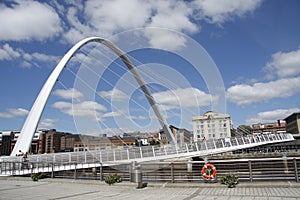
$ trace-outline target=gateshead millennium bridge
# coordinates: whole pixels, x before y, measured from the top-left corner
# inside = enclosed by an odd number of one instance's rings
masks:
[[[245,148],[249,148],[261,145],[295,140],[291,134],[263,135],[250,137],[241,137],[231,138],[229,144],[225,144],[224,139],[214,139],[183,144],[177,144],[175,139],[168,126],[146,85],[140,75],[139,75],[130,61],[124,53],[110,42],[104,39],[97,37],[91,37],[82,40],[73,46],[64,56],[55,68],[43,86],[30,111],[21,131],[20,135],[10,156],[6,157],[1,157],[1,162],[6,163],[13,163],[13,167],[4,165],[1,169],[1,174],[12,175],[20,175],[41,172],[65,170],[95,167],[107,165],[111,165],[122,162],[139,162],[179,158],[184,157],[204,157],[208,155],[232,151]],[[34,163],[57,163],[53,168],[37,166],[33,165],[28,169],[21,168],[21,157],[14,157],[19,151],[28,152],[36,129],[50,94],[58,78],[66,65],[74,54],[83,46],[91,42],[96,42],[104,45],[110,49],[119,56],[137,81],[158,119],[160,124],[171,143],[167,145],[139,147],[135,147],[128,149],[118,149],[102,150],[83,152],[55,153],[51,154],[33,155],[28,155],[27,161]]]

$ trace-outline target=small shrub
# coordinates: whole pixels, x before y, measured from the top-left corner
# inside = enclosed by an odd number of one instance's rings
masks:
[[[238,183],[238,178],[237,176],[232,174],[227,174],[229,175],[226,175],[222,177],[221,176],[221,180],[220,178],[222,184],[224,184],[228,186],[228,188],[234,188]]]
[[[47,177],[45,173],[41,172],[37,172],[39,173],[35,173],[31,174],[31,177],[33,181],[38,181],[40,179],[46,178]]]
[[[106,183],[110,185],[114,185],[112,184],[118,183],[122,181],[121,176],[116,174],[111,174],[105,178],[105,183]]]

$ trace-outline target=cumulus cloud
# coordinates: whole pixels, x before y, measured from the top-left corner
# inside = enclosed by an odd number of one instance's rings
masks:
[[[291,78],[281,79],[274,81],[263,83],[261,82],[250,85],[245,84],[235,85],[227,89],[227,97],[230,101],[239,105],[245,105],[250,104],[256,102],[266,101],[271,99],[274,98],[282,98],[289,97],[296,94],[296,93],[300,92],[300,87],[296,87],[300,84],[300,77],[294,77],[296,78]]]
[[[125,100],[129,98],[127,94],[122,91],[118,89],[114,88],[113,90],[107,91],[100,91],[98,94],[103,98],[108,99],[112,99],[116,101],[121,101]]]
[[[246,124],[267,123],[270,122],[275,122],[278,120],[282,120],[292,114],[290,113],[299,112],[300,110],[300,108],[291,108],[289,109],[279,109],[268,111],[263,112],[259,112],[256,116],[251,117],[246,120]]]
[[[211,95],[204,92],[196,88],[177,88],[179,89],[172,90],[162,91],[164,92],[153,93],[153,96],[155,100],[159,103],[163,110],[168,110],[182,108],[187,108],[196,107],[196,108],[204,106],[208,106],[210,105],[212,101],[216,101],[218,97],[212,97]]]
[[[149,41],[150,46],[154,48],[157,48],[172,51],[180,49],[185,46],[186,40],[186,38],[182,36],[175,33],[169,32],[165,32],[164,30],[152,29],[146,29],[145,31],[145,35]]]
[[[56,102],[51,106],[58,109],[62,112],[71,116],[86,117],[96,118],[94,117],[96,116],[101,116],[103,112],[106,112],[107,110],[104,106],[96,102],[92,101],[86,101],[79,103],[74,103],[59,101],[60,102]]]
[[[267,72],[266,75],[269,81],[270,79],[273,81],[265,82],[258,82],[251,84],[239,84],[232,86],[227,89],[227,96],[230,101],[239,105],[245,105],[257,102],[266,101],[275,98],[284,98],[289,97],[295,95],[300,92],[300,86],[299,88],[300,80],[300,49],[284,53],[282,52],[273,53],[271,61],[268,62],[263,69]]]
[[[272,58],[270,62],[268,62],[264,69],[268,71],[268,74],[275,75],[280,78],[291,77],[298,76],[300,73],[300,47],[299,49],[294,51],[288,52],[278,52],[272,55]]]
[[[147,120],[148,118],[144,116],[138,115],[140,116],[136,116],[132,115],[130,116],[126,116],[126,119],[135,120]],[[153,117],[154,119],[154,116]]]
[[[19,52],[15,50],[8,44],[4,44],[2,47],[1,49],[0,47],[0,60],[12,60],[16,58],[20,57],[20,52]]]
[[[99,116],[103,118],[114,117],[123,115],[123,113],[119,111],[117,112],[118,111],[114,111],[105,113],[103,115]]]
[[[68,88],[70,89],[58,89],[53,92],[53,94],[64,99],[78,99],[84,96],[83,95],[83,94],[77,90],[73,88]]]
[[[193,4],[195,8],[196,15],[198,19],[204,19],[210,23],[222,24],[223,23],[227,21],[232,19],[235,15],[236,16],[240,17],[250,12],[253,12],[256,8],[260,6],[262,0],[225,0],[221,1],[217,0],[194,0]]]
[[[94,27],[100,30],[105,30],[109,32],[113,32],[120,29],[124,29],[124,30],[133,28],[137,27],[141,27],[149,20],[149,16],[151,16],[151,5],[148,1],[134,0],[127,1],[121,0],[117,0],[113,1],[107,0],[101,1],[95,0],[86,2],[85,12],[86,20]]]
[[[9,118],[22,117],[27,115],[29,111],[25,109],[21,108],[10,108],[12,109],[8,109],[4,112],[0,112],[0,118]]]
[[[41,120],[41,121],[38,126],[38,129],[47,129],[55,127],[55,123],[58,121],[56,119],[52,119],[49,118],[45,119]]]
[[[5,4],[0,4],[0,22],[1,26],[0,33],[0,40],[12,41],[37,40],[41,40],[54,37],[55,36],[62,32],[62,29],[59,17],[55,11],[52,7],[46,4],[35,1],[23,1],[19,0],[14,3],[11,3],[9,6]]]
[[[48,55],[36,52],[30,53],[27,52],[20,48],[14,48],[7,43],[5,43],[0,50],[0,60],[13,60],[16,62],[18,62],[17,58],[21,58],[21,64],[20,62],[21,67],[27,68],[31,68],[33,66],[40,67],[41,63],[53,66],[58,63],[58,61],[60,57],[58,56]]]
[[[68,8],[67,17],[70,28],[64,36],[68,41],[73,43],[88,35],[100,35],[106,37],[115,33],[130,29],[148,27],[156,27],[167,28],[178,31],[192,33],[196,32],[198,29],[197,25],[191,21],[192,9],[187,3],[179,1],[163,1],[158,4],[156,1],[132,0],[129,1],[119,0],[112,1],[108,0],[101,1],[93,0],[86,2],[83,12],[81,8],[74,7]],[[160,37],[152,32],[147,32],[146,36],[150,41],[150,45],[157,47],[160,43],[157,41]],[[176,37],[167,44],[174,44],[171,42],[179,41],[184,42],[183,40],[179,40]],[[169,35],[168,40],[173,39]],[[81,15],[86,22],[86,23],[82,20]],[[179,46],[184,44],[181,43]]]
[[[67,22],[70,26],[67,32],[64,36],[69,42],[73,43],[83,38],[83,37],[97,34],[105,37],[128,29],[148,27],[157,27],[175,30],[175,31],[192,34],[201,30],[200,24],[196,21],[205,20],[214,23],[221,24],[226,21],[233,18],[233,16],[242,16],[249,12],[251,12],[260,5],[260,0],[250,0],[244,1],[240,0],[234,1],[207,1],[203,0],[186,2],[188,1],[170,0],[162,1],[158,3],[154,0],[117,0],[113,1],[107,0],[102,1],[93,0],[85,2],[85,7],[73,5],[67,9]],[[145,35],[153,47],[173,50],[178,47],[185,45],[185,40],[175,35],[163,35],[147,30]]]
[[[43,3],[36,1],[18,1],[10,5],[0,4],[0,22],[1,26],[0,35],[0,40],[12,41],[33,40],[42,40],[57,36],[61,36],[63,40],[73,44],[83,38],[92,35],[99,35],[106,37],[116,33],[135,28],[156,27],[171,29],[180,32],[192,34],[201,30],[198,21],[205,20],[214,23],[221,24],[236,16],[242,16],[249,12],[251,12],[260,5],[261,0],[237,0],[233,1],[199,0],[191,1],[169,0],[162,1],[158,3],[154,0],[104,0],[100,1],[96,0],[92,0],[81,3],[71,1],[62,3],[52,2],[48,3]],[[174,50],[176,48],[185,45],[185,40],[175,35],[162,35],[149,30],[144,34],[149,40],[150,44],[154,47]]]

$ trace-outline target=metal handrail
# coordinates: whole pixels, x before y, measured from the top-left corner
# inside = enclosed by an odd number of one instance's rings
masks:
[[[293,157],[281,158],[259,158],[239,159],[217,160],[209,160],[217,169],[217,179],[221,179],[222,176],[229,174],[237,175],[240,181],[253,181],[276,180],[282,180],[299,181],[300,157]],[[97,179],[102,180],[106,176],[112,173],[117,173],[122,176],[123,181],[129,180],[131,173],[130,168],[133,163],[114,163],[117,164],[123,164],[116,168],[113,166],[100,166],[91,170],[80,170],[81,164],[71,163],[74,167],[72,170],[69,170],[69,165],[61,166],[60,163],[29,163],[20,170],[19,171],[10,169],[11,168],[16,169],[17,167],[21,167],[22,163],[10,163],[2,162],[1,164],[6,166],[7,172],[15,172],[8,175],[23,175],[22,171],[30,171],[31,173],[44,172],[49,172],[52,177],[79,178]],[[204,165],[206,161],[167,161],[159,162],[149,162],[141,163],[140,165],[143,175],[143,181],[150,182],[169,181],[174,182],[191,181],[195,182],[204,181],[201,173],[201,169]],[[0,171],[1,174],[5,174],[5,171]],[[60,171],[55,170],[59,167]],[[31,166],[35,164],[35,168]],[[92,174],[92,171],[97,172]],[[2,169],[6,169],[3,166]]]
[[[235,137],[229,138],[211,139],[204,141],[199,141],[191,143],[187,143],[174,145],[173,144],[152,146],[148,146],[119,149],[101,150],[78,152],[69,152],[61,153],[43,154],[29,155],[26,159],[27,162],[34,163],[56,163],[57,165],[64,166],[69,165],[70,169],[74,168],[74,163],[78,163],[82,165],[78,167],[86,168],[92,166],[107,165],[112,165],[113,163],[137,161],[138,162],[161,160],[182,157],[186,157],[203,156],[221,153],[245,148],[249,148],[261,145],[273,143],[290,141],[295,140],[291,134],[264,134],[255,136]],[[12,162],[21,163],[23,158],[21,157],[1,157],[0,162]],[[60,170],[60,166],[54,169]]]

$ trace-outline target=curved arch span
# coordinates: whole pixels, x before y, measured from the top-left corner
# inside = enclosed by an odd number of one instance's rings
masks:
[[[156,115],[158,119],[160,124],[166,133],[169,141],[171,141],[176,144],[176,141],[168,126],[166,122],[163,118],[150,92],[130,61],[125,54],[118,48],[110,42],[102,38],[96,37],[90,37],[82,40],[75,44],[64,56],[55,68],[43,86],[31,109],[21,130],[21,133],[11,154],[11,156],[15,156],[20,150],[23,152],[28,152],[35,132],[48,99],[53,88],[58,78],[65,66],[69,61],[74,54],[83,46],[91,42],[97,42],[102,44],[106,46],[119,56],[126,65],[135,78],[145,95],[152,108]]]

